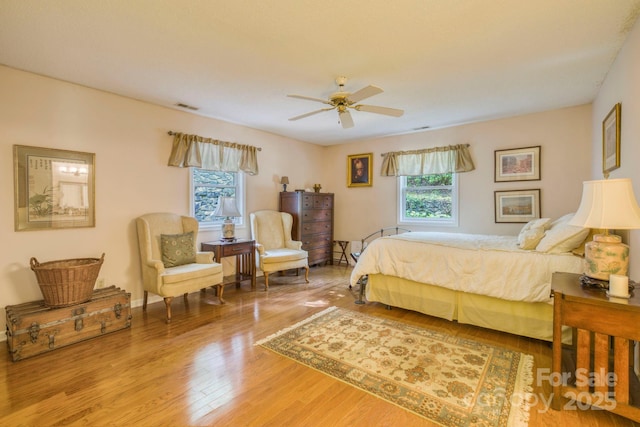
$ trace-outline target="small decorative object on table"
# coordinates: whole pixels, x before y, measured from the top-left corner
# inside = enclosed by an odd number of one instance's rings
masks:
[[[319,184],[314,184],[313,188],[316,193],[319,193],[322,188],[323,187]]]
[[[61,260],[39,263],[34,256],[30,261],[31,268],[35,274],[44,298],[44,304],[48,307],[63,307],[83,303],[91,299],[95,283],[104,260],[104,252],[100,258],[86,258]]]

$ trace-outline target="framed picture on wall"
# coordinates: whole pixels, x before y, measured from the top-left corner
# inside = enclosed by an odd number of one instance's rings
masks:
[[[540,166],[540,158],[541,146],[533,146],[524,148],[501,150],[495,150],[495,182],[525,181],[541,179]]]
[[[88,227],[95,227],[94,179],[95,154],[80,152],[27,146],[14,145],[14,201],[15,231]]]
[[[603,173],[606,179],[610,172],[620,167],[620,146],[621,112],[621,104],[617,103],[605,118],[602,125],[603,151]]]
[[[526,190],[495,191],[495,223],[526,223],[534,219],[540,218],[541,213],[540,200],[540,189],[530,189]]]
[[[373,163],[373,157],[372,153],[349,155],[347,159],[347,187],[359,187],[372,186],[372,181],[373,177],[372,173]]]

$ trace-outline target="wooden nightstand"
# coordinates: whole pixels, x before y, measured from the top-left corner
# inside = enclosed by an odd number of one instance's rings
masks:
[[[563,402],[562,397],[568,398],[572,408],[583,408],[588,405],[600,408],[640,422],[640,401],[635,397],[638,381],[633,369],[633,359],[632,355],[633,341],[640,341],[640,290],[636,290],[629,299],[608,298],[605,291],[584,288],[580,283],[578,274],[566,273],[553,273],[551,286],[554,299],[552,377],[550,377],[553,393],[553,409],[562,409]],[[573,350],[575,351],[575,371],[571,373],[576,381],[575,385],[568,385],[562,373],[563,348],[562,343],[562,325],[574,328]]]
[[[234,241],[219,241],[203,242],[201,245],[201,251],[210,251],[214,253],[214,260],[220,264],[223,257],[236,256],[236,269],[235,280],[236,288],[240,288],[240,281],[251,278],[251,288],[255,290],[256,282],[255,247],[255,240],[241,239],[237,239]]]

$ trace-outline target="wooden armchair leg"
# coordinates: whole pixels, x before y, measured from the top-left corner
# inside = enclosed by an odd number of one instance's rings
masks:
[[[165,301],[167,317],[166,322],[167,324],[171,322],[171,304],[173,297],[165,297],[164,300]]]
[[[309,283],[309,278],[308,280],[309,272],[309,266],[306,266],[305,269],[305,279],[306,283]]]
[[[145,290],[143,296],[143,311],[146,311],[147,305],[148,295],[148,291]]]
[[[223,298],[224,285],[222,284],[218,284],[220,285],[216,285],[217,292],[217,296],[218,296],[220,304],[225,304],[226,302]]]
[[[268,290],[268,277],[269,273],[268,272],[264,272],[265,284],[265,290]]]

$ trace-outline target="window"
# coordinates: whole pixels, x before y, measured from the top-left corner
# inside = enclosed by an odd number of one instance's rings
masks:
[[[449,225],[456,226],[458,221],[457,203],[458,193],[456,173],[447,173],[419,176],[402,176],[399,180],[399,223],[418,223],[434,225]]]
[[[238,210],[244,215],[244,200],[243,173],[214,171],[195,168],[191,168],[192,177],[191,194],[192,197],[193,215],[198,221],[200,225],[205,227],[218,225],[222,223],[225,218],[213,216],[215,210],[220,196],[235,197]],[[233,219],[236,225],[242,225],[243,221],[243,217]]]

